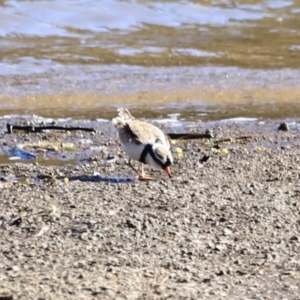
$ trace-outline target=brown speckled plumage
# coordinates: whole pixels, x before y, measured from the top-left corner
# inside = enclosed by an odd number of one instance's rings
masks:
[[[112,120],[113,123],[118,130],[120,140],[124,150],[128,155],[132,159],[140,161],[150,165],[154,167],[163,169],[170,175],[169,165],[172,163],[172,158],[169,141],[165,134],[157,127],[151,124],[139,120],[133,117],[127,109],[119,108],[118,111],[118,116]],[[146,151],[144,161],[141,160],[143,151]]]

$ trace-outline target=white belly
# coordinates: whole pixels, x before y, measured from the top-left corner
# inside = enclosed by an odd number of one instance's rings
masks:
[[[144,149],[145,145],[143,144],[138,144],[130,143],[131,142],[122,145],[124,151],[131,159],[139,161],[141,154]]]

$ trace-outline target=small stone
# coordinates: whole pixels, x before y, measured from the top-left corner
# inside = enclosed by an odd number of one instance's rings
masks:
[[[232,231],[229,229],[225,228],[223,232],[223,233],[226,237],[226,235],[229,236],[227,235],[232,235]]]
[[[284,123],[280,123],[280,125],[278,127],[278,131],[288,131],[289,129],[289,127],[287,123],[283,122]]]
[[[12,292],[8,289],[4,288],[0,288],[0,300],[12,300],[13,298]]]

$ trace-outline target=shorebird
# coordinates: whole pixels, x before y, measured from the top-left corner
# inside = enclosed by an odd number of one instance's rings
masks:
[[[170,149],[169,141],[165,134],[157,127],[151,124],[139,120],[133,117],[127,109],[119,108],[118,111],[118,116],[112,120],[112,122],[118,130],[121,143],[124,151],[129,157],[128,166],[132,168],[138,175],[138,179],[151,179],[152,176],[144,173],[143,164],[147,164],[156,169],[163,169],[170,178],[171,176],[170,166],[173,162],[173,158]],[[141,171],[139,171],[132,165],[131,160],[135,160],[142,163]]]

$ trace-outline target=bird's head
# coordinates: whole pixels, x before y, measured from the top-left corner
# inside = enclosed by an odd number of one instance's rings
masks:
[[[170,165],[173,164],[173,158],[171,153],[169,149],[165,146],[159,143],[157,143],[152,146],[153,154],[151,156],[155,163],[156,163],[157,167],[162,169],[166,172],[169,177],[171,177]]]

